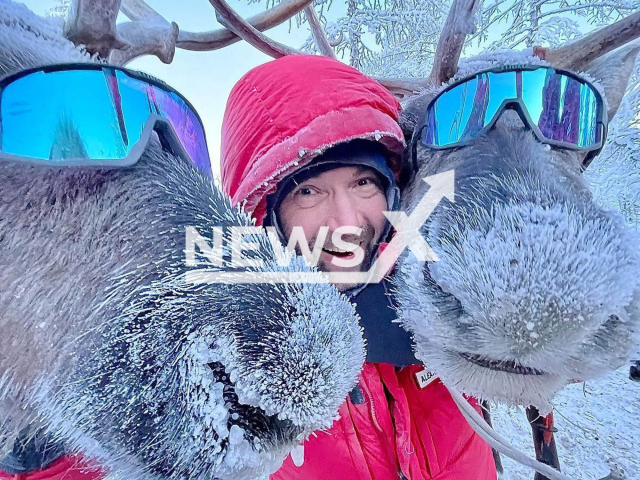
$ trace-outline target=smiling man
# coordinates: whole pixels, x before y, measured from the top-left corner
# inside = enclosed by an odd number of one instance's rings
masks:
[[[302,231],[309,253],[319,247],[318,269],[331,273],[351,273],[367,271],[392,232],[383,211],[399,209],[400,191],[398,184],[404,175],[401,160],[405,141],[397,122],[400,106],[393,96],[378,83],[346,65],[325,57],[293,55],[257,67],[242,78],[231,92],[223,120],[221,165],[223,189],[260,224],[275,227],[283,244],[303,237],[295,233]],[[395,322],[396,314],[387,279],[377,283],[339,282],[335,285],[355,303],[367,344],[367,358],[358,383],[339,410],[340,417],[331,428],[304,442],[304,463],[296,467],[290,457],[270,480],[396,480],[400,479],[423,480],[496,480],[496,471],[490,448],[466,423],[443,384],[414,359],[410,335]],[[340,236],[345,227],[351,231]],[[298,254],[304,250],[297,244]]]
[[[353,140],[329,149],[279,183],[277,191],[268,197],[267,209],[269,213],[264,224],[276,227],[283,243],[288,243],[295,227],[301,228],[310,249],[322,245],[317,262],[318,269],[327,272],[361,272],[369,269],[380,245],[389,236],[390,226],[383,213],[386,210],[397,210],[399,202],[399,193],[394,174],[388,164],[389,151],[381,145],[368,140]],[[345,292],[361,286],[351,283],[338,283],[337,287]],[[355,227],[351,233],[339,233],[345,227]],[[302,254],[300,245],[296,245],[298,254]],[[344,243],[334,241],[341,239]]]

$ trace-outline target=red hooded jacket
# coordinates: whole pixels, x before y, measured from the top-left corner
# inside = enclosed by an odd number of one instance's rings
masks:
[[[276,190],[277,183],[333,145],[357,138],[376,140],[384,144],[391,153],[392,170],[399,172],[399,159],[404,146],[403,134],[397,123],[400,106],[393,96],[381,85],[352,68],[326,57],[294,55],[270,62],[252,70],[239,81],[231,92],[223,120],[221,165],[223,189],[261,225],[266,213],[266,196]],[[289,456],[281,469],[271,476],[271,480],[395,480],[399,479],[478,480],[495,480],[497,475],[490,447],[472,430],[460,413],[443,384],[437,378],[424,382],[424,367],[416,365],[400,368],[384,363],[365,363],[359,382],[360,400],[348,397],[339,412],[340,417],[328,431],[317,433],[304,442],[304,463],[297,468]]]
[[[11,474],[0,471],[0,480],[98,480],[102,479],[106,476],[105,472],[95,465],[95,463],[86,461],[82,457],[73,455],[68,455],[57,460],[45,468],[37,471],[21,474]]]

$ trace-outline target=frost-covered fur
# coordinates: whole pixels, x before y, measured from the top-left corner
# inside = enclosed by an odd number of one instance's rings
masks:
[[[437,151],[418,148],[420,172],[405,197],[405,208],[411,210],[428,188],[420,178],[455,169],[455,204],[443,200],[422,230],[440,261],[424,264],[408,253],[401,261],[396,283],[401,297],[401,320],[414,335],[418,358],[441,376],[447,385],[481,397],[547,408],[554,393],[570,381],[590,378],[618,367],[625,361],[640,321],[640,262],[638,237],[628,229],[619,213],[606,211],[596,205],[579,169],[583,155],[541,144],[523,125],[515,111],[504,112],[495,128],[468,147]],[[598,64],[599,81],[607,94],[612,115],[626,87],[625,62],[637,53],[637,47],[632,55],[616,53],[606,67]],[[404,130],[410,130],[429,100],[428,95],[415,100],[405,111]]]
[[[250,225],[249,218],[232,207],[215,185],[186,162],[165,152],[155,137],[136,166],[127,169],[49,168],[0,161],[0,448],[0,455],[10,448],[19,431],[40,426],[71,449],[97,459],[109,473],[109,479],[255,478],[278,466],[288,451],[313,430],[330,426],[341,403],[355,383],[364,359],[364,345],[354,308],[330,285],[195,285],[185,282],[185,230],[190,225],[207,237],[215,226]],[[60,28],[32,14],[22,6],[0,1],[0,76],[40,64],[89,59],[62,38]],[[261,238],[260,256],[273,259],[270,243]],[[295,260],[289,270],[306,270],[301,261]]]

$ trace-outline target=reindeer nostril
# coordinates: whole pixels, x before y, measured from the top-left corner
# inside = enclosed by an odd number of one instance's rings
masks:
[[[510,261],[510,266],[517,266],[519,264],[518,260],[512,258]]]

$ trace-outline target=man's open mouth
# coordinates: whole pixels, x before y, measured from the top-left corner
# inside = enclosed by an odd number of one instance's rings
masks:
[[[338,248],[334,246],[328,247],[323,247],[322,250],[327,254],[343,259],[352,259],[355,255],[355,249],[362,246],[359,244],[352,250],[347,250]]]
[[[515,362],[490,359],[480,355],[463,352],[459,354],[466,360],[479,366],[492,370],[523,375],[545,375],[546,372],[521,365]]]
[[[326,253],[337,257],[346,259],[353,258],[355,255],[353,251],[348,251],[332,250],[324,248],[322,250]]]

